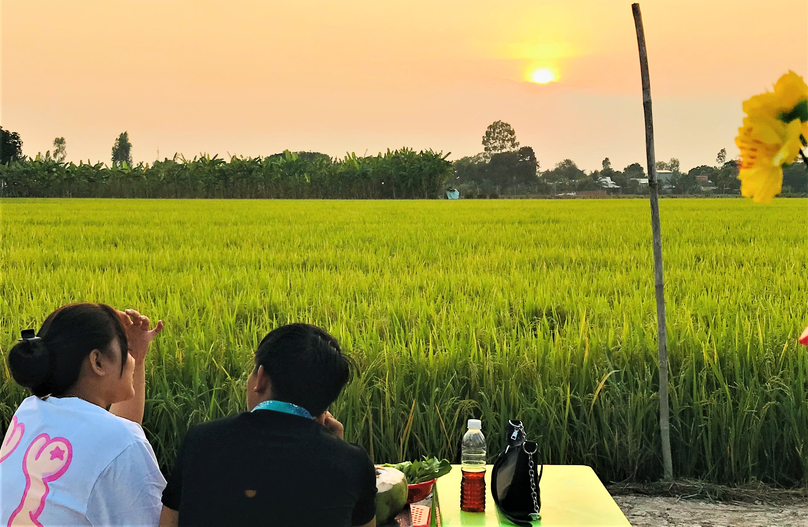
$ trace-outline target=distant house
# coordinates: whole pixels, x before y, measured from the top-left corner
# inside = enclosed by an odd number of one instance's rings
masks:
[[[671,183],[673,172],[668,170],[656,170],[660,190],[669,190],[673,188],[673,186]]]
[[[657,178],[659,185],[659,189],[663,191],[669,191],[674,187],[671,183],[672,173],[671,171],[663,170],[657,170]],[[649,184],[649,178],[632,178],[631,180],[636,182],[642,187],[647,187]]]
[[[699,185],[702,192],[711,192],[715,190],[716,186],[709,180],[708,176],[704,175],[695,176],[697,184]]]
[[[608,194],[619,194],[621,191],[621,186],[616,184],[608,175],[599,179],[598,181],[602,188],[605,189]]]
[[[608,176],[599,179],[599,182],[604,189],[621,189],[620,185],[618,185]]]

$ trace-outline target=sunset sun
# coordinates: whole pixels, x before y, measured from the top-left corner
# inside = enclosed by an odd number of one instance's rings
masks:
[[[553,82],[557,80],[555,73],[551,69],[545,68],[541,68],[534,71],[530,76],[530,80],[535,83],[542,84],[547,84]]]

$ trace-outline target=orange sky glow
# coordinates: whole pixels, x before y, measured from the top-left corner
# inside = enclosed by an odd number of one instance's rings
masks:
[[[544,170],[569,157],[590,171],[608,156],[617,169],[646,158],[636,39],[629,1],[619,0],[484,0],[411,0],[407,2],[300,0],[279,2],[268,0],[3,0],[0,9],[2,37],[0,125],[21,134],[24,155],[51,150],[54,137],[65,136],[69,161],[108,161],[117,134],[128,130],[136,163],[181,154],[264,156],[288,149],[323,152],[335,156],[371,154],[404,146],[452,152],[451,160],[482,151],[481,138],[487,125],[498,119],[512,124],[522,145],[533,147]],[[804,0],[647,0],[641,3],[649,49],[658,159],[680,158],[683,168],[712,163],[721,147],[735,157],[734,138],[742,117],[740,101],[765,90],[789,69],[808,76],[808,3]],[[550,69],[557,81],[542,85],[530,81],[537,69]]]

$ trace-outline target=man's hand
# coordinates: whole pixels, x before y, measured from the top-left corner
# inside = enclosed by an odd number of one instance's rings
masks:
[[[323,425],[339,439],[344,439],[344,427],[329,411],[325,411],[325,412],[316,418],[315,421]]]
[[[154,329],[150,330],[150,322],[149,318],[132,309],[128,309],[124,312],[118,312],[119,317],[125,329],[129,346],[129,352],[135,360],[137,366],[144,362],[151,342],[163,329],[163,322],[159,320]]]

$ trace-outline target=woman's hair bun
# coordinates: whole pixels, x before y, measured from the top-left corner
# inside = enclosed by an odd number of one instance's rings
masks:
[[[38,393],[47,380],[50,372],[50,358],[48,350],[41,338],[33,336],[33,330],[23,331],[23,337],[11,349],[8,356],[8,366],[15,381],[22,386],[31,389],[34,394],[40,396],[48,393]]]

